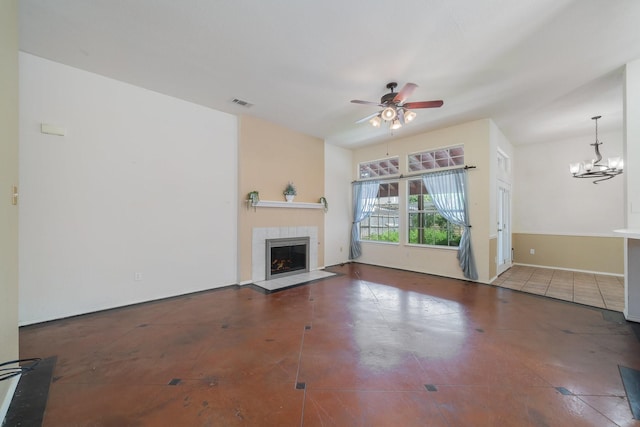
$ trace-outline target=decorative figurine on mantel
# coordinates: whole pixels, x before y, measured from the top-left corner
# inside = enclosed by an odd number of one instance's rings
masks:
[[[295,187],[292,182],[289,182],[286,187],[283,193],[287,202],[292,202],[297,194],[297,191]]]

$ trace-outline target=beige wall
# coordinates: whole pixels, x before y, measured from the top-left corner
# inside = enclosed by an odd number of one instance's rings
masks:
[[[11,203],[11,190],[13,185],[18,183],[18,40],[17,0],[4,1],[0,2],[0,95],[0,157],[0,363],[18,358],[18,208]],[[0,381],[0,425],[4,417],[5,405],[8,401],[11,381]]]
[[[354,151],[353,168],[353,179],[357,178],[357,163],[395,156],[399,156],[401,173],[407,174],[407,155],[412,153],[464,144],[465,154],[465,163],[477,167],[468,172],[469,196],[469,214],[472,227],[472,245],[479,276],[478,281],[488,283],[490,279],[490,260],[489,249],[490,203],[490,190],[495,185],[490,183],[490,120],[484,119],[421,134],[392,140],[386,143],[361,148]],[[400,211],[400,244],[362,242],[363,254],[357,261],[369,264],[373,264],[458,278],[464,278],[457,259],[457,251],[449,248],[420,247],[406,244],[406,207],[401,204]],[[401,179],[399,187],[400,194],[406,194],[406,181]]]
[[[239,198],[238,233],[239,247],[239,282],[243,283],[252,280],[251,240],[253,227],[314,226],[318,227],[318,267],[324,267],[324,210],[318,209],[272,208],[248,208],[246,202],[248,192],[259,191],[261,200],[284,201],[283,190],[289,181],[293,182],[297,189],[296,202],[305,202],[316,203],[324,194],[324,141],[257,118],[242,116],[239,121],[238,176]]]
[[[624,239],[620,237],[606,237],[574,236],[539,234],[513,233],[514,263],[522,264],[597,272],[612,274],[623,274],[624,262]],[[530,249],[534,249],[535,254],[530,254]]]

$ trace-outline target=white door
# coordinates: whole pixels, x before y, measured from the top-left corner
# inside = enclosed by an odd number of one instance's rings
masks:
[[[511,267],[512,261],[511,238],[511,229],[510,224],[511,220],[510,205],[510,185],[499,180],[498,184],[497,211],[498,224],[497,225],[497,274],[499,275]]]

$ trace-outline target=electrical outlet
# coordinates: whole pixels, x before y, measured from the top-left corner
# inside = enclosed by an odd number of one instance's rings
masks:
[[[142,273],[138,272],[134,273],[134,281],[142,281]]]
[[[530,249],[530,253],[531,255],[535,255],[535,249]]]

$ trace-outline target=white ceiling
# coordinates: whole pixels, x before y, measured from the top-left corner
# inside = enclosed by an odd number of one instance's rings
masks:
[[[398,2],[367,0],[19,0],[20,50],[232,114],[250,114],[349,148],[490,116],[514,145],[555,140],[593,133],[592,115],[603,115],[598,127],[604,131],[622,127],[622,83],[624,63],[640,58],[640,0],[405,0]],[[408,101],[444,100],[443,108],[416,110],[418,118],[392,135],[388,128],[377,129],[353,122],[376,111],[376,107],[349,103],[351,99],[379,101],[389,81],[412,82],[419,86]],[[254,104],[249,110],[231,102],[235,97]]]

